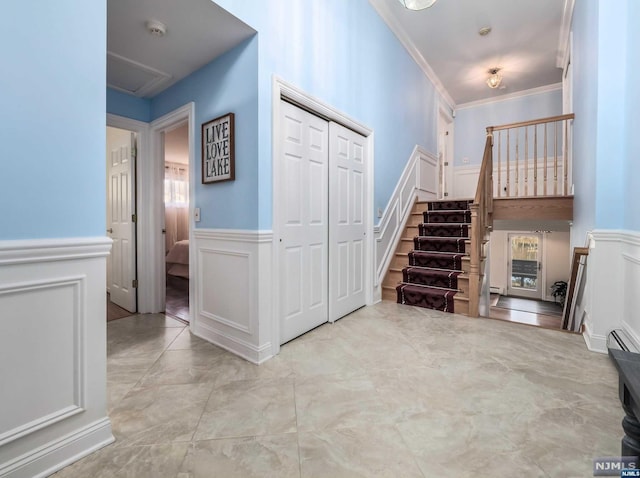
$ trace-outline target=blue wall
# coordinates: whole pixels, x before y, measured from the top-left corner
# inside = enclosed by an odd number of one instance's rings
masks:
[[[624,228],[625,192],[624,183],[626,156],[625,125],[627,38],[627,0],[609,0],[606,7],[599,8],[598,39],[598,99],[596,162],[596,203],[595,226],[599,229],[620,229]],[[637,45],[632,46],[637,50]]]
[[[584,0],[575,4],[572,27],[573,33],[573,104],[575,116],[573,132],[573,180],[575,188],[574,201],[574,218],[572,232],[572,246],[584,246],[587,232],[595,228],[597,119],[598,111],[598,17],[599,4],[597,0]]]
[[[640,211],[637,205],[637,195],[640,190],[640,72],[640,51],[638,47],[640,43],[640,29],[638,25],[640,21],[640,1],[629,1],[627,16],[627,32],[628,36],[627,43],[626,76],[626,123],[625,133],[626,159],[625,170],[626,206],[624,223],[626,229],[640,231]]]
[[[273,0],[266,9],[262,0],[217,0],[218,4],[258,31],[259,45],[258,89],[259,95],[258,179],[259,229],[272,228],[272,166],[271,151],[272,77],[276,75],[347,114],[375,131],[375,182],[374,193],[375,209],[385,207],[414,146],[418,144],[436,153],[436,119],[438,98],[435,89],[386,25],[366,0],[325,0],[321,1]]]
[[[638,89],[640,78],[640,56],[637,49],[640,35],[636,26],[640,20],[640,4],[634,0],[610,0],[605,9],[595,0],[576,2],[572,27],[574,35],[574,106],[576,117],[574,128],[574,181],[575,185],[573,245],[584,245],[586,231],[594,229],[619,229],[640,230],[640,214],[634,205],[636,193],[640,188],[640,139],[638,135],[640,124],[637,117],[640,100]]]
[[[104,236],[104,213],[106,209],[105,152],[106,123],[105,112],[106,69],[105,62],[106,40],[106,4],[104,0],[91,1],[61,0],[54,2],[23,0],[3,3],[0,19],[0,43],[3,47],[0,87],[2,102],[0,109],[0,149],[3,183],[0,192],[0,239],[53,238]]]
[[[108,88],[107,91],[107,113],[113,114],[133,119],[144,122],[150,122],[151,118],[151,100],[144,98],[140,98],[127,94]]]
[[[479,165],[482,161],[486,137],[486,127],[536,119],[558,115],[562,114],[562,89],[509,99],[493,101],[489,103],[457,109],[454,124],[455,128],[454,147],[454,166]],[[463,158],[468,158],[468,163],[463,163]]]
[[[154,120],[190,102],[195,102],[195,129],[196,145],[201,144],[201,124],[232,111],[235,116],[235,181],[201,185],[201,148],[196,146],[196,165],[197,173],[195,194],[197,207],[201,207],[201,221],[196,226],[206,228],[258,229],[258,37],[254,36],[152,99],[151,104],[151,118]]]

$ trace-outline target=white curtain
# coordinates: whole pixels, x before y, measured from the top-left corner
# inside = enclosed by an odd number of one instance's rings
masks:
[[[189,185],[188,166],[184,164],[165,162],[164,194],[165,216],[165,227],[166,231],[165,240],[166,253],[177,241],[188,239],[189,224],[188,221],[189,191]]]

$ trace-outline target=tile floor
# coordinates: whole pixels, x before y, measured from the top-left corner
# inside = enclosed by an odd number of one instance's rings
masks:
[[[117,442],[56,473],[55,477],[156,477],[331,477],[592,477],[592,458],[619,455],[622,412],[617,395],[617,375],[607,356],[588,352],[581,336],[487,319],[473,319],[385,302],[360,310],[332,325],[327,324],[283,346],[280,355],[258,367],[192,336],[182,323],[161,315],[142,315],[108,323],[108,378],[109,412]]]

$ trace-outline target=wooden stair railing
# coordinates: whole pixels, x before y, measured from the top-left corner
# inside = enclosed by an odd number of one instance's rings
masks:
[[[471,243],[469,275],[469,308],[468,313],[469,317],[479,317],[480,296],[482,279],[484,271],[484,245],[493,225],[492,213],[493,207],[493,136],[487,127],[487,137],[474,202],[470,205],[471,213]]]
[[[571,162],[569,146],[571,142],[571,121],[575,118],[573,113],[534,120],[487,127],[487,133],[493,135],[495,163],[496,187],[494,197],[506,197],[565,196],[570,195],[569,181]]]

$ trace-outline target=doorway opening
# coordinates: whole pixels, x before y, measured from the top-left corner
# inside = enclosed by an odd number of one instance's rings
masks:
[[[543,299],[542,290],[541,272],[542,268],[542,238],[541,234],[509,234],[509,266],[508,295],[513,296],[539,300]]]
[[[165,269],[166,286],[165,293],[165,312],[170,315],[189,322],[189,240],[190,224],[189,217],[189,132],[188,123],[186,122],[162,134],[164,156],[163,205],[164,209]]]
[[[107,204],[106,215],[106,232],[113,242],[111,251],[107,259],[107,303],[108,317],[112,320],[137,313],[137,292],[136,207],[136,168],[137,134],[129,130],[108,126],[106,133]]]

